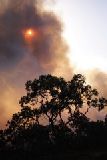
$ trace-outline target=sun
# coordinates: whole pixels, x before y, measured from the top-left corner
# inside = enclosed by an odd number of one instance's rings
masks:
[[[27,43],[31,43],[36,40],[38,39],[39,35],[39,33],[37,29],[27,28],[29,29],[25,29],[23,32],[24,38]]]
[[[32,29],[30,29],[26,30],[26,34],[25,32],[26,36],[33,36],[34,34]]]

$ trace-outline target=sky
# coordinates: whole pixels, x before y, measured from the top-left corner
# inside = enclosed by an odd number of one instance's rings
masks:
[[[54,12],[50,12],[45,10],[42,1],[38,0],[19,0],[14,3],[14,0],[0,0],[0,87],[1,91],[0,98],[0,126],[3,126],[6,122],[12,115],[14,113],[20,110],[19,102],[21,97],[26,94],[25,87],[25,83],[29,80],[33,80],[41,75],[45,74],[50,74],[64,77],[67,79],[72,76],[72,68],[69,62],[67,55],[68,48],[67,44],[62,35],[62,23],[61,21]]]
[[[66,40],[69,47],[69,50],[68,55],[71,66],[73,66],[73,73],[80,73],[86,76],[86,82],[90,84],[94,87],[97,88],[101,96],[103,96],[107,97],[107,1],[105,0],[57,0],[54,6],[50,7],[57,13],[64,24],[64,30],[63,35]],[[106,109],[99,113],[95,110],[91,110],[89,113],[93,119],[103,119],[107,112],[107,109]]]
[[[68,80],[71,79],[74,73],[84,73],[86,76],[88,82],[94,87],[101,91],[104,96],[107,96],[107,62],[106,64],[107,54],[106,55],[107,47],[106,45],[107,41],[107,34],[106,30],[107,26],[107,22],[106,20],[107,14],[106,7],[107,9],[107,4],[106,0],[45,0],[43,5],[41,0],[19,0],[14,3],[14,0],[0,0],[0,85],[1,92],[0,97],[0,127],[5,125],[6,121],[12,116],[12,114],[20,110],[19,101],[21,97],[26,94],[25,88],[25,84],[27,80],[32,80],[36,78],[42,74],[50,74],[63,77]],[[105,112],[99,116],[96,112],[92,112],[93,117],[102,117]]]
[[[102,71],[107,72],[107,62],[106,64],[107,58],[107,1],[105,0],[57,0],[55,6],[56,11],[64,22],[64,35],[67,40],[68,43],[70,48],[69,55],[71,62],[72,63],[73,63],[75,67],[75,71],[88,70],[90,70],[94,68],[99,69]]]

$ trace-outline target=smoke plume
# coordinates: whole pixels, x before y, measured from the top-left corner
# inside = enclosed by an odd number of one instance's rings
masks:
[[[88,71],[87,78],[88,80],[95,89],[96,87],[98,91],[100,96],[102,97],[102,96],[106,98],[107,98],[107,73],[104,72],[97,69],[95,69],[93,70],[89,72]],[[92,109],[89,113],[90,116],[91,114],[91,116],[94,120],[97,119],[104,119],[104,118],[107,114],[107,107],[104,108],[106,109],[104,109],[100,112],[98,112],[98,111],[94,109],[94,112]]]
[[[49,12],[44,10],[43,1],[39,0],[17,0],[19,1],[11,0],[0,0],[0,81],[1,87],[0,85],[1,90],[0,101],[0,110],[1,114],[0,119],[1,124],[4,124],[4,121],[8,119],[12,113],[19,109],[15,106],[17,106],[18,100],[24,92],[24,83],[28,80],[33,78],[33,79],[37,76],[41,74],[45,74],[49,73],[58,75],[59,76],[65,76],[66,78],[71,77],[72,71],[70,67],[69,62],[67,58],[67,50],[68,48],[62,36],[63,26],[59,19],[53,12]],[[30,34],[26,35],[28,30],[31,30]]]
[[[99,90],[100,96],[102,96],[107,97],[107,73],[104,72],[97,69],[95,69],[89,73],[88,74],[88,78],[90,82],[93,86],[93,87],[97,88],[98,92]]]

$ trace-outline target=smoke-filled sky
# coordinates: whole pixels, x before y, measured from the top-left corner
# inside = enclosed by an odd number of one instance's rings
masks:
[[[61,76],[70,77],[72,73],[72,69],[71,68],[67,57],[67,53],[68,47],[65,42],[62,36],[63,26],[61,20],[52,12],[45,11],[42,1],[38,0],[18,0],[17,2],[14,0],[0,0],[0,82],[1,86],[0,87],[1,91],[0,98],[0,108],[1,116],[0,114],[1,125],[3,125],[8,118],[15,112],[18,110],[18,101],[20,97],[24,95],[24,85],[27,80],[35,78],[41,74],[45,74],[49,73],[54,74]]]
[[[64,21],[65,29],[64,35],[65,35],[68,42],[71,50],[70,52],[71,56],[71,60],[75,66],[75,70],[79,70],[80,69],[84,70],[96,68],[100,69],[107,72],[107,62],[106,64],[107,58],[107,0],[58,0],[56,3],[56,9],[63,20]]]
[[[69,46],[69,56],[71,64],[73,67],[75,73],[82,73],[86,75],[87,80],[92,86],[97,88],[100,93],[104,96],[107,97],[107,0],[58,0],[56,4],[55,9],[59,15],[63,19],[65,27],[64,30],[64,35],[66,39]],[[92,117],[102,118],[104,116],[103,115],[107,114],[107,109],[105,112],[105,110],[100,113],[96,112],[91,112]]]
[[[78,72],[83,72],[87,75],[87,79],[96,87],[100,90],[104,88],[103,94],[106,95],[106,86],[107,74],[102,72],[107,70],[107,65],[105,62],[107,58],[106,53],[107,49],[106,45],[107,39],[106,29],[107,27],[106,18],[107,13],[106,9],[107,5],[106,0],[94,0],[94,2],[91,0],[58,0],[55,4],[51,3],[51,7],[48,0],[17,0],[19,1],[11,0],[0,0],[0,87],[1,91],[0,98],[0,127],[2,127],[15,111],[16,112],[21,108],[18,104],[20,97],[24,95],[24,85],[27,80],[36,78],[40,75],[49,73],[54,74],[58,76],[64,76],[66,79],[71,78],[74,71]],[[85,71],[88,69],[93,69],[93,71]],[[47,9],[51,9],[53,11],[48,11]]]

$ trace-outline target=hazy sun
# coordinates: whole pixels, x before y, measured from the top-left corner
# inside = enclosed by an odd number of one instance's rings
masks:
[[[33,36],[34,34],[33,35],[33,30],[31,29],[26,30],[26,34],[25,32],[26,36]]]
[[[36,39],[38,38],[39,34],[38,35],[38,30],[34,29],[27,29],[25,30],[24,31],[24,37],[26,42],[30,43]]]

